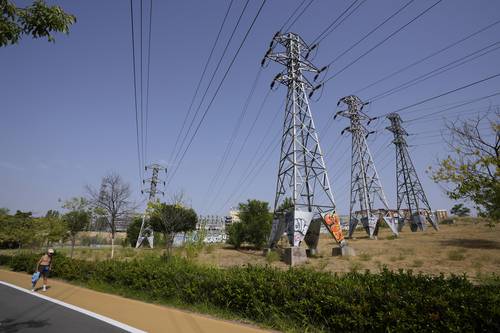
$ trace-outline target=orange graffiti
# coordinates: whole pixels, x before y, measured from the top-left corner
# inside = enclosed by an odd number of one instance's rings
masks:
[[[340,243],[344,240],[344,237],[341,228],[340,224],[340,220],[337,214],[326,214],[323,218],[326,226],[337,242]]]

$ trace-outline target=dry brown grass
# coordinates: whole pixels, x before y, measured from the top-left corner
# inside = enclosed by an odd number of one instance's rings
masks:
[[[331,257],[331,248],[338,245],[327,235],[322,235],[319,246],[319,258],[310,259],[307,266],[315,269],[340,273],[344,272],[369,270],[373,272],[377,272],[386,267],[391,270],[402,269],[436,275],[442,273],[446,275],[453,274],[465,274],[472,278],[481,274],[500,273],[500,226],[493,228],[488,227],[484,222],[473,224],[466,221],[453,225],[442,225],[439,232],[429,227],[425,232],[412,233],[406,226],[398,238],[392,239],[390,231],[386,228],[380,228],[378,240],[370,240],[361,229],[355,233],[353,239],[348,240],[350,246],[354,248],[358,256],[353,258]],[[245,249],[235,250],[228,246],[221,245],[209,253],[202,253],[196,260],[200,262],[223,267],[250,264],[269,264],[261,251],[249,248]],[[287,267],[282,261],[272,261],[270,265],[281,268]]]
[[[317,258],[311,258],[306,266],[313,269],[341,273],[368,270],[372,272],[378,272],[386,268],[394,271],[401,269],[435,275],[442,273],[446,275],[453,274],[466,274],[474,280],[493,273],[500,274],[500,225],[491,229],[484,220],[474,224],[465,219],[454,225],[442,225],[439,232],[429,228],[424,232],[412,233],[407,226],[398,238],[393,238],[388,228],[381,228],[377,240],[371,240],[361,229],[355,233],[353,239],[347,240],[357,253],[357,257],[331,257],[331,250],[338,245],[329,235],[321,235]],[[198,263],[221,267],[241,266],[249,264],[256,265],[269,265],[283,269],[289,268],[277,255],[263,256],[263,251],[252,248],[243,248],[236,250],[225,244],[212,244],[200,250],[190,259]],[[160,256],[165,251],[161,248],[149,249],[134,249],[117,246],[115,250],[116,259],[128,260],[148,256]],[[108,247],[99,249],[84,247],[75,248],[75,258],[90,260],[101,260],[109,258],[110,251]],[[174,255],[187,256],[184,248],[174,249]],[[70,253],[68,247],[55,250]],[[7,252],[12,250],[1,250]]]

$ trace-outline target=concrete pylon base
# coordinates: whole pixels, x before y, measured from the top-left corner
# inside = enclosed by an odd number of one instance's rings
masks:
[[[354,248],[351,247],[347,245],[345,246],[332,248],[332,256],[356,256]]]
[[[318,252],[316,248],[310,248],[306,249],[306,256],[309,257],[316,257],[318,254]]]
[[[285,263],[291,266],[302,264],[308,261],[307,257],[306,250],[305,248],[297,247],[292,247],[288,248],[284,248],[284,259]]]

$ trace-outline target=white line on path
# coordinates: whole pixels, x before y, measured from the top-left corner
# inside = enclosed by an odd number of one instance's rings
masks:
[[[81,313],[99,320],[132,333],[146,333],[146,332],[135,328],[125,324],[112,319],[90,311],[84,309],[61,301],[44,295],[39,294],[6,282],[0,280],[0,284],[1,284],[40,298]]]

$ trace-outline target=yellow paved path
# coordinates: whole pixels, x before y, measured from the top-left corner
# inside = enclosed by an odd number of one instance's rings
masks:
[[[49,279],[49,288],[44,295],[82,308],[100,314],[131,326],[149,332],[197,332],[216,332],[220,333],[229,332],[248,333],[269,332],[249,326],[227,321],[213,319],[209,317],[167,307],[133,300],[114,295],[98,292],[69,284],[58,280]],[[31,288],[31,275],[0,269],[0,280],[25,288]],[[41,285],[40,281],[37,286]]]

